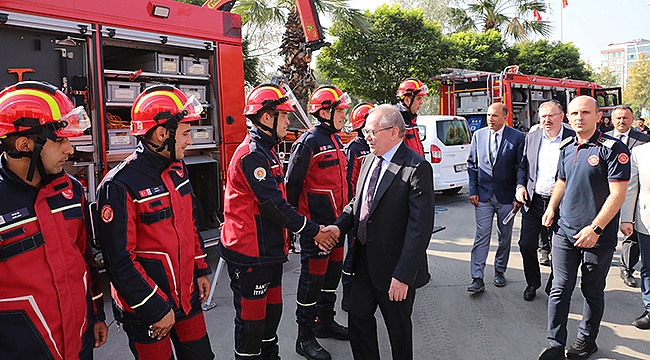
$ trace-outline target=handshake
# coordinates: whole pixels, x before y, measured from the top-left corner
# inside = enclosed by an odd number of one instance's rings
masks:
[[[315,245],[319,247],[323,251],[329,252],[339,241],[341,233],[340,229],[337,226],[333,225],[326,226],[320,225],[320,229],[318,234],[314,238]]]

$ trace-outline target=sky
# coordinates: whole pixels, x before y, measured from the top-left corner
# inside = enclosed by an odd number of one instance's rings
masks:
[[[650,40],[650,27],[648,23],[650,19],[650,0],[568,0],[568,6],[561,11],[561,0],[550,0],[551,6],[550,14],[542,14],[543,20],[551,21],[553,28],[553,33],[549,40],[571,42],[580,49],[582,58],[586,60],[601,56],[599,51],[609,44],[625,42],[639,38],[644,38]],[[390,1],[382,0],[349,0],[350,7],[373,10],[382,3],[390,3]],[[560,26],[560,13],[562,13],[562,26]]]

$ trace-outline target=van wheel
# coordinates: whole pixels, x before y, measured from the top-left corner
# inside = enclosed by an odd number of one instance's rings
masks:
[[[446,189],[441,191],[443,195],[448,196],[453,196],[458,194],[462,188],[463,187],[456,187],[458,188]]]

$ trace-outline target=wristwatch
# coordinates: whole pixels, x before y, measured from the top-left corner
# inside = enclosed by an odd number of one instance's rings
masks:
[[[597,235],[601,235],[601,234],[603,231],[603,229],[596,225],[592,223],[590,226],[594,231]]]

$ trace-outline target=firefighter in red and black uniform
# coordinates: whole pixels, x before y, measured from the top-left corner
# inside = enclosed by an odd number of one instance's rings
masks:
[[[63,166],[74,150],[68,138],[82,135],[91,124],[83,107],[77,107],[60,91],[46,83],[26,81],[11,86],[0,92],[0,145],[3,152],[0,167],[0,273],[0,359],[46,359],[87,360],[93,358],[93,348],[103,345],[106,341],[108,330],[104,320],[103,303],[100,278],[92,254],[88,209],[82,185],[63,170]]]
[[[347,158],[347,174],[348,198],[352,199],[356,191],[356,187],[360,171],[361,164],[366,155],[370,153],[369,146],[364,136],[362,131],[365,126],[366,119],[370,110],[376,106],[373,103],[363,102],[356,105],[350,113],[350,121],[352,125],[352,129],[357,133],[356,137],[345,146],[344,151]],[[350,294],[352,283],[352,239],[348,237],[347,244],[347,251],[343,265],[342,273],[343,297],[341,303],[341,307],[344,311],[348,311],[349,305]]]
[[[135,152],[110,171],[102,181],[98,190],[98,211],[97,230],[111,284],[115,319],[122,324],[129,339],[129,346],[136,359],[172,359],[172,342],[178,359],[213,359],[200,302],[207,300],[210,284],[207,276],[210,272],[198,226],[192,188],[187,169],[183,161],[186,147],[192,144],[189,122],[199,120],[202,107],[196,99],[169,85],[156,85],[148,88],[136,98],[131,111],[131,134],[139,137],[140,141]]]
[[[405,144],[422,156],[424,157],[424,151],[417,128],[417,113],[422,105],[424,96],[428,94],[428,87],[419,80],[415,78],[409,78],[402,81],[399,86],[397,93],[398,103],[396,107],[401,113],[405,123],[406,130],[404,140]]]
[[[332,224],[340,214],[348,201],[348,191],[346,169],[347,160],[338,133],[341,129],[346,116],[346,109],[350,107],[349,97],[338,88],[330,86],[322,86],[315,90],[309,99],[309,111],[318,121],[317,125],[303,134],[292,146],[287,173],[287,193],[289,202],[298,209],[299,213],[320,224]],[[296,313],[299,330],[295,351],[309,359],[331,359],[330,354],[318,344],[314,336],[321,337],[332,337],[342,340],[348,340],[348,330],[334,321],[334,305],[336,298],[335,292],[341,276],[344,253],[344,242],[340,242],[330,251],[323,251],[314,245],[313,239],[304,235],[300,237],[301,253],[301,270],[297,294],[297,308]]]
[[[236,313],[235,322],[235,359],[279,360],[277,329],[282,315],[282,264],[287,261],[289,238],[285,228],[299,234],[320,240],[330,237],[320,232],[319,225],[296,212],[286,199],[283,168],[273,148],[285,137],[289,123],[288,112],[294,112],[295,99],[288,96],[282,88],[272,84],[264,84],[253,89],[247,97],[244,113],[253,125],[248,135],[236,150],[228,168],[224,208],[224,224],[218,250],[227,263]],[[336,237],[325,242],[326,247],[334,246]]]

